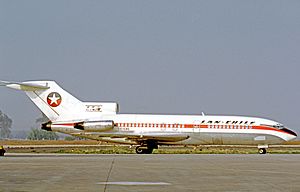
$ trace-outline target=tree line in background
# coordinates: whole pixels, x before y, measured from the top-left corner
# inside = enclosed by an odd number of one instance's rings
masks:
[[[0,139],[5,138],[9,138],[11,134],[11,130],[10,129],[12,125],[12,121],[6,114],[2,113],[1,109],[0,111]]]
[[[54,132],[46,131],[39,128],[32,128],[27,137],[27,139],[32,140],[58,140],[59,136]],[[40,125],[50,120],[43,114],[42,113],[42,117],[39,117],[36,121],[37,124]]]
[[[27,139],[32,140],[58,140],[59,138],[59,136],[54,132],[45,131],[39,128],[32,128],[27,137]]]
[[[59,136],[54,132],[51,132],[45,131],[39,128],[32,128],[30,132],[27,135],[27,139],[32,140],[58,140]],[[5,114],[0,110],[0,139],[4,139],[12,137],[11,136],[12,119],[11,119]],[[37,120],[36,118],[36,122],[38,125],[39,126],[43,123],[50,120],[43,114],[41,118],[40,116]]]

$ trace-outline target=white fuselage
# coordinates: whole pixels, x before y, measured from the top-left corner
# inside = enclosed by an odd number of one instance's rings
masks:
[[[153,133],[156,134],[178,133],[187,135],[189,139],[173,142],[158,142],[162,144],[201,145],[210,144],[234,144],[259,145],[278,144],[296,138],[296,134],[292,132],[287,132],[285,127],[278,122],[266,119],[253,117],[235,116],[221,116],[199,115],[166,115],[132,114],[114,114],[112,115],[102,115],[101,118],[97,117],[90,118],[90,120],[113,120],[115,127],[111,130],[107,132],[93,133],[89,133],[86,137],[95,139],[123,143],[121,142],[128,143],[128,141],[117,139],[108,139],[105,135],[110,136],[109,132],[113,135],[116,133],[140,135],[142,139],[144,133],[145,134]],[[58,126],[59,127],[71,128],[66,132],[69,133],[74,132],[73,125],[68,124],[64,127],[60,122]],[[64,132],[64,129],[60,129],[60,132]],[[76,133],[81,131],[75,130]]]
[[[179,142],[181,144],[275,144],[294,139],[296,136],[281,130],[274,126],[283,126],[277,122],[260,118],[236,116],[205,116],[183,115],[149,115],[127,114],[119,114],[114,116],[104,117],[103,118],[113,119],[116,126],[114,131],[127,132],[133,132],[141,134],[152,132],[166,132],[185,133],[189,135],[189,139]]]

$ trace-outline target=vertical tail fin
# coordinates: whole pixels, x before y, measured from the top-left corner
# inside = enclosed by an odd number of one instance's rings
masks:
[[[25,91],[30,98],[37,106],[51,121],[55,121],[61,119],[66,120],[74,118],[74,116],[78,116],[79,113],[83,111],[83,106],[82,102],[67,92],[59,86],[56,82],[52,81],[31,81],[19,83],[13,82],[0,81],[0,85],[19,90]]]

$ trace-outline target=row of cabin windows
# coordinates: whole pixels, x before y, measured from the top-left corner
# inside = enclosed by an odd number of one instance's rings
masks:
[[[120,123],[119,126],[122,127],[148,127],[159,128],[157,127],[166,128],[184,128],[184,125],[182,124],[160,124],[142,123]],[[239,125],[233,124],[235,125],[230,124],[232,125],[208,125],[208,128],[217,129],[252,129],[252,125]],[[197,126],[199,129],[199,125],[195,125],[195,129]]]
[[[181,124],[159,124],[143,123],[120,123],[119,126],[122,127],[155,127],[159,128],[157,127],[168,128],[182,128],[185,126]]]
[[[252,125],[208,125],[208,128],[217,129],[252,129]]]

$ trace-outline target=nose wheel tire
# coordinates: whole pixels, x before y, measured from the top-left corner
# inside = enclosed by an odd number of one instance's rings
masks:
[[[267,152],[265,148],[260,148],[258,151],[259,154],[266,154],[266,152]]]
[[[6,152],[3,146],[0,146],[0,156],[4,156],[5,152]]]

